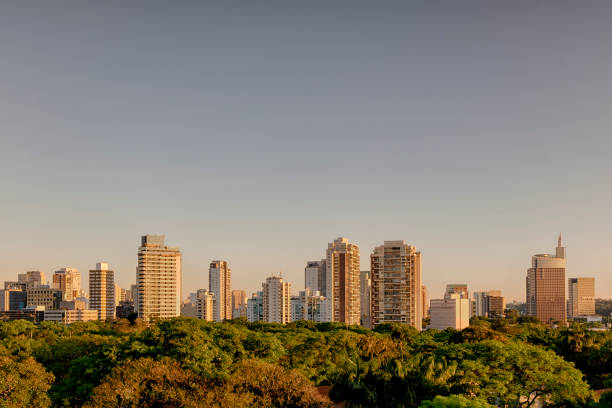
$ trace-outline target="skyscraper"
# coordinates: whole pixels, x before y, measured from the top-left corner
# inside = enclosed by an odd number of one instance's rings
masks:
[[[568,319],[572,319],[579,316],[590,316],[595,315],[595,278],[570,278],[568,281]]]
[[[232,290],[232,319],[242,317],[246,318],[247,312],[246,305],[247,307],[247,298],[245,290]]]
[[[232,320],[232,305],[231,282],[231,270],[228,265],[227,261],[221,260],[215,260],[210,263],[209,270],[209,291],[214,293],[214,321]]]
[[[527,315],[535,317],[545,324],[551,324],[555,322],[566,322],[565,285],[566,253],[565,249],[562,245],[562,236],[559,234],[558,243],[555,255],[543,254],[537,254],[532,257],[532,267],[527,271],[526,284]]]
[[[98,319],[103,320],[115,318],[115,293],[114,272],[108,269],[108,264],[103,262],[98,262],[95,269],[89,271],[89,309],[98,310]]]
[[[327,290],[326,297],[327,314],[333,322],[343,322],[350,325],[358,325],[360,321],[360,258],[359,247],[355,244],[350,243],[347,238],[340,237],[333,242],[328,244],[326,263],[326,286]]]
[[[372,328],[371,321],[371,284],[370,271],[361,271],[360,274],[360,324],[367,328]]]
[[[214,317],[214,294],[205,289],[199,289],[196,294],[196,318],[208,321],[213,321]]]
[[[285,324],[291,321],[290,298],[290,283],[283,281],[282,277],[278,276],[272,276],[267,278],[266,277],[266,282],[262,284],[263,292],[263,318],[265,322],[272,322]]]
[[[53,279],[53,288],[58,289],[62,291],[64,300],[70,301],[80,296],[81,286],[81,273],[75,268],[62,268],[59,270],[54,272]]]
[[[138,251],[138,263],[136,279],[138,289],[137,302],[138,316],[145,320],[169,318],[179,316],[181,303],[181,253],[178,248],[165,246],[163,235],[146,235],[141,237],[141,245]]]
[[[415,327],[419,332],[422,328],[422,300],[421,253],[417,251],[414,246],[408,245],[403,241],[385,241],[383,245],[376,247],[371,255],[371,312],[372,326],[384,323],[403,323]]]
[[[422,285],[421,296],[423,318],[429,318],[429,302],[427,292],[427,287],[424,285]]]
[[[326,296],[327,289],[326,280],[326,262],[324,259],[319,261],[308,261],[305,270],[305,288],[307,288],[312,292],[319,291],[322,296]]]
[[[263,290],[252,294],[251,298],[247,299],[247,321],[252,322],[263,321],[264,317],[263,306]]]

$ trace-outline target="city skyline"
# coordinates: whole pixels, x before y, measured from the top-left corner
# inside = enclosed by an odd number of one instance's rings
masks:
[[[558,231],[563,231],[568,248],[567,277],[596,277],[596,297],[612,298],[612,218],[610,214],[612,74],[612,44],[609,40],[612,3],[553,2],[515,2],[508,4],[469,0],[437,6],[426,2],[391,2],[384,7],[361,1],[313,2],[310,6],[281,3],[227,5],[215,3],[169,5],[154,1],[145,6],[112,1],[66,5],[14,3],[5,5],[0,16],[0,89],[0,183],[1,191],[0,279],[12,280],[16,274],[39,268],[49,279],[58,268],[73,267],[83,272],[82,283],[95,261],[109,262],[121,287],[132,285],[136,263],[133,243],[143,234],[163,234],[182,251],[183,300],[190,291],[207,287],[207,265],[213,259],[227,259],[232,266],[234,287],[256,292],[263,277],[280,270],[294,288],[301,287],[305,261],[322,259],[325,244],[342,235],[361,247],[361,269],[367,269],[371,250],[385,240],[404,240],[423,252],[423,282],[431,299],[439,298],[448,282],[467,282],[471,292],[501,287],[508,301],[524,299],[524,276],[532,253],[546,253]],[[232,245],[239,236],[241,247]]]
[[[478,292],[490,290],[469,281],[464,281],[459,284],[451,283],[459,281],[461,279],[454,279],[455,275],[448,275],[448,279],[443,284],[439,292],[433,293],[433,297],[440,297],[448,293],[449,287],[460,286],[466,286],[470,297]],[[297,273],[298,277],[295,280],[297,284],[291,279],[287,279],[285,271],[281,271],[282,277],[291,284],[292,290],[291,295],[296,295],[305,288],[305,277],[309,274],[308,267],[313,261],[304,260],[306,267]],[[210,279],[201,280],[199,285],[185,287],[182,283],[184,280],[184,272],[181,275],[181,301],[187,301],[189,296],[201,289],[208,288],[210,291]],[[238,283],[234,282],[233,277],[231,285],[237,289],[245,291],[247,297],[261,290],[261,283],[266,277],[258,277],[251,274],[249,275],[256,280],[260,279],[259,284],[256,284],[253,290]],[[523,293],[517,297],[507,296],[506,293],[511,291],[499,284],[498,286],[503,288],[504,294],[508,302],[527,302],[524,284],[524,275],[521,281],[523,285],[522,289]],[[131,286],[135,285],[136,277],[137,273],[133,273],[131,277],[133,281],[130,281],[130,277],[119,278],[115,272],[115,283],[119,282],[127,282],[127,284],[118,284],[119,287],[125,290],[130,290]],[[88,269],[84,269],[84,277],[79,268],[69,267],[56,268],[56,272],[68,269],[77,271],[81,279],[88,282],[89,276]],[[366,250],[367,263],[360,268],[363,270],[367,267],[366,271],[370,272],[370,259],[372,254],[379,245],[370,250]],[[588,277],[591,279],[588,274],[577,274],[570,272],[566,272],[566,278],[583,278]],[[230,261],[224,261],[212,260],[207,262],[207,268],[206,275],[210,275],[210,269],[212,264],[220,262],[225,262],[229,263]],[[40,272],[43,276],[47,273],[43,270],[34,268],[29,270],[28,274],[35,272]],[[597,295],[600,284],[595,285],[595,298],[608,298],[610,297]],[[427,287],[426,280],[427,272],[423,272],[422,284]],[[164,237],[164,235],[146,234],[141,236],[142,240],[146,236],[154,236]],[[570,298],[567,285],[565,291],[566,300]],[[14,281],[14,276],[8,279],[4,279],[7,281]],[[233,289],[227,295],[231,299]],[[25,278],[25,271],[23,272],[17,272],[17,274],[22,274]],[[558,246],[561,242],[561,235],[558,238]],[[181,246],[174,246],[180,251],[182,251]],[[563,247],[563,256],[565,256],[565,247]],[[346,237],[339,237],[336,239],[346,239]],[[354,243],[358,245],[357,241],[350,241]],[[101,264],[107,264],[106,260]],[[563,260],[567,263],[567,258]],[[235,275],[233,270],[231,275]],[[429,288],[427,293],[431,293]],[[361,257],[365,255],[362,252]],[[53,271],[50,275],[53,277]],[[231,309],[231,301],[229,303]],[[88,290],[88,295],[91,295]],[[99,260],[96,264],[100,263]]]

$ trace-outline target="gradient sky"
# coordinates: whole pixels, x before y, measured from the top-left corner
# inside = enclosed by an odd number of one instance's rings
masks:
[[[183,294],[208,286],[208,261],[227,258],[233,271],[233,288],[256,291],[266,276],[281,271],[296,291],[302,289],[305,261],[323,258],[327,243],[342,235],[361,245],[362,269],[369,269],[369,252],[385,240],[403,239],[423,252],[423,278],[431,297],[441,297],[446,283],[465,282],[473,290],[502,289],[509,300],[524,300],[525,276],[533,254],[552,251],[561,230],[568,248],[568,277],[595,276],[597,297],[612,297],[612,2],[547,1],[416,2],[294,1],[2,2],[0,14],[0,279],[8,280],[27,270],[40,269],[46,273],[70,265],[86,273],[98,260],[108,261],[123,288],[135,282],[136,252],[142,233],[165,233],[167,243],[183,251]]]

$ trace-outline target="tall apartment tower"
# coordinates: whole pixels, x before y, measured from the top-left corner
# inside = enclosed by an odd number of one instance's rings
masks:
[[[59,270],[54,272],[53,279],[53,288],[58,289],[62,291],[64,300],[70,301],[75,299],[80,295],[81,287],[81,273],[75,268],[62,268]]]
[[[208,321],[213,321],[214,317],[214,294],[205,289],[199,289],[196,294],[196,318]]]
[[[565,285],[566,253],[566,248],[562,246],[562,236],[559,234],[558,243],[555,255],[543,254],[537,254],[532,257],[532,267],[527,271],[526,286],[527,315],[535,317],[545,324],[551,324],[557,321],[562,322],[566,322]]]
[[[376,247],[371,255],[371,314],[372,326],[384,323],[402,323],[415,327],[418,331],[422,330],[423,308],[422,302],[421,253],[416,251],[415,247],[407,244],[403,241],[385,241],[383,245]]]
[[[223,260],[215,260],[210,263],[209,270],[209,291],[214,294],[214,321],[232,320],[232,304],[231,281],[231,270],[228,265],[228,262]]]
[[[114,272],[108,269],[108,263],[98,262],[95,269],[89,271],[89,309],[98,310],[98,320],[115,319],[115,293]]]
[[[371,282],[370,271],[361,271],[360,274],[360,324],[364,327],[368,328],[372,328],[371,319]]]
[[[317,291],[323,296],[326,296],[327,291],[326,270],[326,260],[322,260],[318,261],[308,261],[305,270],[305,288],[309,289],[313,293]]]
[[[153,319],[162,319],[180,316],[181,296],[181,253],[178,248],[165,246],[165,237],[161,235],[146,235],[141,237],[141,245],[138,250],[138,264],[136,276],[137,294],[137,304],[138,316],[147,322]]]
[[[272,322],[285,324],[291,321],[290,283],[283,281],[282,277],[278,276],[273,276],[267,278],[265,283],[262,284],[263,290],[263,320],[266,322]]]
[[[326,299],[327,315],[331,321],[338,322],[343,322],[349,325],[358,325],[360,322],[360,256],[359,247],[355,244],[350,243],[347,238],[340,237],[333,242],[328,244],[326,263]]]
[[[427,287],[424,285],[422,285],[421,292],[421,300],[422,308],[423,318],[429,318],[429,304],[427,292]]]
[[[595,278],[570,278],[568,281],[568,306],[567,311],[568,319],[572,319],[579,316],[590,316],[595,315]]]

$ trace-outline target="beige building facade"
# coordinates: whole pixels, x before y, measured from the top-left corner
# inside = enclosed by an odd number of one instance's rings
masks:
[[[383,245],[376,247],[371,255],[371,321],[373,327],[382,323],[400,323],[410,325],[418,330],[422,330],[423,309],[422,300],[422,268],[421,253],[417,251],[415,247],[407,244],[403,241],[385,241]]]
[[[289,282],[284,282],[281,276],[272,276],[267,278],[265,283],[262,284],[263,292],[263,319],[265,322],[285,324],[291,322],[291,286]]]
[[[96,264],[96,268],[89,271],[89,309],[97,310],[99,315],[98,318],[101,320],[114,319],[116,314],[115,309],[116,286],[114,280],[114,272],[108,268],[108,264],[104,262],[100,262]]]
[[[178,248],[165,246],[165,239],[164,235],[146,235],[141,237],[141,245],[138,250],[138,263],[136,276],[137,294],[137,304],[138,316],[146,321],[169,318],[180,316],[181,304],[181,253]]]
[[[576,317],[592,316],[595,315],[595,278],[572,278],[568,279],[568,319],[572,319]]]
[[[209,268],[209,291],[214,294],[214,321],[232,320],[232,303],[231,280],[231,270],[227,261],[221,260],[215,260],[210,263]]]

